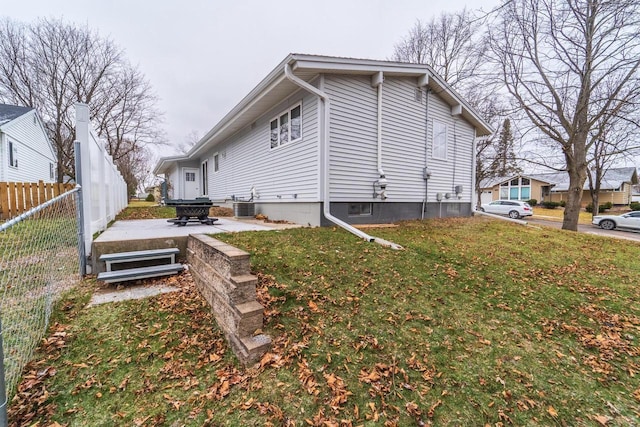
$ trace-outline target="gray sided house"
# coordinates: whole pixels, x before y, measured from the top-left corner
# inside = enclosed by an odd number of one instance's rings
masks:
[[[56,173],[57,156],[41,120],[33,108],[4,104],[0,104],[0,181],[19,182],[37,182],[41,180],[45,182],[56,182]]]
[[[169,197],[187,199],[204,196],[219,204],[242,200],[255,202],[255,211],[271,218],[315,226],[326,225],[335,218],[351,224],[380,223],[404,219],[471,215],[474,198],[475,138],[492,132],[490,128],[429,66],[383,61],[291,54],[279,65],[185,155],[162,158],[153,170],[156,175],[164,174],[171,190]]]

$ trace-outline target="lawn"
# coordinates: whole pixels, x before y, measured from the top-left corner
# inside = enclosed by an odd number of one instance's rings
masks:
[[[400,244],[407,249],[398,252],[360,240],[340,229],[324,228],[229,234],[215,236],[252,253],[253,272],[260,277],[259,298],[266,308],[264,332],[272,336],[274,347],[259,363],[246,369],[237,364],[203,299],[194,291],[188,273],[165,280],[180,287],[179,292],[143,300],[85,308],[93,286],[90,282],[67,297],[55,311],[50,335],[27,370],[18,395],[9,408],[13,425],[184,425],[387,426],[428,425],[593,425],[621,426],[640,424],[640,291],[637,285],[640,268],[640,244],[545,228],[532,228],[481,218],[404,222],[398,228],[368,229],[371,234]]]
[[[175,207],[165,206],[161,206],[154,202],[136,201],[131,201],[127,207],[120,213],[116,216],[116,220],[132,220],[143,219],[166,218],[176,218],[176,211]],[[217,207],[212,207],[209,212],[209,217],[233,216],[233,210],[229,208]]]
[[[534,217],[537,217],[545,219],[556,220],[562,222],[564,214],[564,208],[549,209],[536,206],[534,209]],[[579,224],[591,224],[592,218],[592,214],[588,212],[581,210],[579,216]],[[607,214],[610,212],[606,212],[603,214]]]

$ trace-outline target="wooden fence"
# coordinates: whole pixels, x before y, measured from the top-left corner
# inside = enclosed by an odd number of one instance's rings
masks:
[[[40,181],[36,183],[10,182],[0,182],[0,220],[8,220],[21,214],[61,194],[74,188],[76,184],[46,183]]]

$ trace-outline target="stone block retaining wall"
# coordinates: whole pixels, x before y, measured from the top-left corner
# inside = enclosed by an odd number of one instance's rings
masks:
[[[204,234],[189,235],[187,246],[187,262],[191,265],[190,270],[197,288],[209,303],[219,326],[223,331],[235,354],[244,365],[257,361],[271,347],[271,339],[260,332],[263,326],[263,307],[256,299],[257,277],[250,274],[250,254]]]

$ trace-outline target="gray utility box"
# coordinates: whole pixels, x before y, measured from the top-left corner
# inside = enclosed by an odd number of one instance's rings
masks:
[[[234,212],[234,216],[238,218],[247,218],[255,216],[255,204],[252,202],[234,202],[233,207]]]

